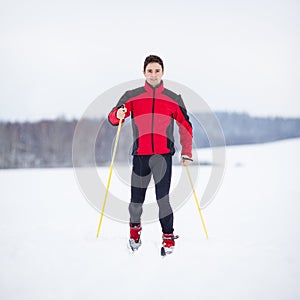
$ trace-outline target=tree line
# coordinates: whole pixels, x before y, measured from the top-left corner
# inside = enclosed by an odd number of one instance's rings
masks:
[[[39,168],[72,167],[74,163],[78,166],[105,165],[109,164],[117,128],[109,124],[105,118],[90,120],[85,120],[84,133],[77,142],[77,161],[73,163],[72,156],[74,132],[79,124],[78,120],[43,120],[35,122],[0,122],[0,169],[17,168]],[[281,118],[253,117],[247,114],[222,112],[216,112],[217,120],[224,134],[226,145],[235,145],[261,143],[285,139],[300,137],[300,118]],[[207,132],[211,135],[216,131],[215,125],[210,114],[190,114],[194,132],[194,148],[211,147]],[[132,141],[132,137],[130,121],[126,121],[122,127],[116,160],[123,161],[130,159]],[[86,155],[90,146],[94,147],[94,156],[92,160],[90,155]],[[175,144],[179,150],[178,134],[175,128]]]

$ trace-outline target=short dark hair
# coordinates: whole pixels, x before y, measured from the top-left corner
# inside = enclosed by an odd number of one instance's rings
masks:
[[[148,56],[147,56],[144,62],[144,73],[146,69],[146,68],[149,63],[151,63],[155,62],[161,65],[162,69],[162,71],[164,71],[164,67],[162,59],[158,56],[154,55],[150,55]]]

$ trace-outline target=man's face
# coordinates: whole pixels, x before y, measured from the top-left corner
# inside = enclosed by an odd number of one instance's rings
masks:
[[[154,87],[161,83],[161,79],[164,73],[160,64],[155,62],[151,63],[149,63],[146,67],[145,71],[143,72],[147,82],[152,86]]]

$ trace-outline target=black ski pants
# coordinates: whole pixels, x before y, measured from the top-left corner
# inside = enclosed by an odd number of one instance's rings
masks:
[[[141,156],[135,155],[133,158],[133,164],[131,180],[131,201],[129,205],[130,221],[131,225],[134,226],[140,224],[146,192],[148,186],[152,175],[155,183],[155,188],[156,198],[159,209],[159,218],[163,233],[167,233],[168,234],[173,232],[173,212],[169,200],[169,193],[171,181],[172,169],[172,154],[165,154],[161,155],[155,154],[157,155],[149,155]]]

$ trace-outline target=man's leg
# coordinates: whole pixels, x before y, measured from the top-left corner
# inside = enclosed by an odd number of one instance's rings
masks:
[[[133,166],[131,180],[131,201],[129,205],[130,221],[131,226],[138,226],[141,222],[141,216],[143,209],[143,205],[145,198],[146,191],[151,178],[151,170],[149,166],[149,160],[150,156],[133,156]]]
[[[149,164],[152,171],[155,184],[156,197],[159,208],[159,217],[163,233],[168,234],[173,233],[173,211],[169,201],[169,193],[171,181],[172,169],[172,156],[168,154],[169,155],[155,155],[151,157]]]

